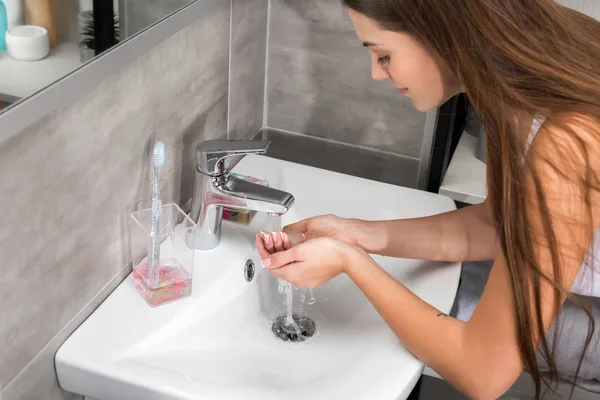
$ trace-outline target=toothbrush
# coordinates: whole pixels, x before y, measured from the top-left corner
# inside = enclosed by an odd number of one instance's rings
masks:
[[[150,259],[150,268],[148,268],[148,278],[152,288],[156,288],[159,284],[160,270],[160,244],[158,239],[160,218],[162,211],[162,205],[159,190],[159,174],[160,168],[166,163],[166,147],[163,141],[157,141],[154,147],[152,156],[153,174],[152,197],[152,210],[151,233],[152,238],[150,251],[148,255]]]

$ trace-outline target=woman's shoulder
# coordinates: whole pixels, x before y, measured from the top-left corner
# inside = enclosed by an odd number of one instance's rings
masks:
[[[578,139],[594,141],[600,140],[600,106],[597,109],[593,108],[578,112],[570,111],[555,113],[545,118],[541,127],[554,135],[565,136],[573,136],[574,139]]]
[[[559,112],[544,118],[536,118],[539,124],[539,128],[534,139],[528,155],[536,162],[550,162],[556,167],[566,170],[581,170],[591,168],[600,175],[600,109],[587,112]]]

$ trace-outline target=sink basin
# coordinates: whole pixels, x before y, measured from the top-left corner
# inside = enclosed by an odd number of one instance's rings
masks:
[[[386,400],[407,399],[425,366],[406,349],[360,291],[347,276],[343,275],[314,290],[314,305],[310,290],[300,289],[293,290],[296,312],[313,319],[316,326],[316,334],[302,343],[290,343],[275,337],[271,330],[273,319],[285,313],[285,296],[279,292],[279,282],[262,268],[254,243],[255,234],[261,229],[272,229],[310,216],[328,213],[370,219],[387,219],[425,216],[455,209],[454,203],[447,197],[371,181],[261,156],[246,156],[235,168],[236,172],[269,180],[272,186],[293,193],[297,203],[281,218],[258,214],[247,227],[224,220],[221,246],[212,251],[196,251],[192,296],[157,308],[150,308],[134,288],[131,274],[60,348],[56,355],[56,367],[59,383],[66,390],[100,400],[150,399],[171,400],[212,399],[241,400],[369,399]],[[460,272],[460,263],[438,263],[416,260],[374,257],[384,268],[420,297],[442,311],[449,313],[457,290]],[[248,283],[245,272],[248,259],[256,266],[253,279]]]

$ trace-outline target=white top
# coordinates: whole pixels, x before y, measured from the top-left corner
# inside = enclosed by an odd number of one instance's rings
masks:
[[[599,259],[600,253],[600,228],[594,236],[593,242],[587,254],[571,289],[571,292],[580,295],[600,298],[600,263]]]

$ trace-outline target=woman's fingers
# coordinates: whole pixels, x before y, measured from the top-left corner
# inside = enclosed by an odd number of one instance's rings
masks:
[[[310,218],[309,219],[305,219],[296,223],[288,225],[283,228],[283,231],[287,233],[292,232],[304,233],[307,231]]]
[[[265,245],[265,243],[264,236],[261,234],[257,234],[256,237],[256,242],[258,251],[261,257],[261,259],[265,259],[269,257],[270,257],[271,253],[267,249]]]
[[[293,244],[291,243],[289,235],[285,232],[282,232],[281,234],[282,236],[283,246],[285,250],[288,250],[293,247]]]
[[[296,286],[300,287],[298,279],[298,275],[296,271],[299,265],[296,264],[289,264],[280,268],[270,269],[267,271],[272,275],[284,281],[291,283]]]
[[[272,238],[274,246],[274,247],[277,252],[284,251],[284,247],[282,233],[280,232],[272,232]]]
[[[263,267],[270,269],[275,269],[280,268],[289,264],[300,261],[302,261],[298,259],[299,253],[297,247],[287,250],[271,254],[268,258],[263,259]]]
[[[281,268],[277,268],[273,269],[269,268],[268,271],[270,274],[282,280],[290,282],[286,279],[290,279],[287,276],[287,269],[289,268],[283,267]]]
[[[301,244],[307,240],[307,236],[306,234],[293,231],[290,231],[287,235],[289,243],[291,247]]]
[[[289,249],[294,246],[291,244],[288,236],[281,232],[274,232],[270,233],[262,230],[260,234],[256,235],[257,239],[257,247],[262,259],[266,258],[270,255],[274,253],[284,251]]]
[[[273,253],[276,251],[274,246],[273,239],[272,235],[268,232],[264,231],[260,231],[263,237],[265,245],[265,247],[269,253]]]

